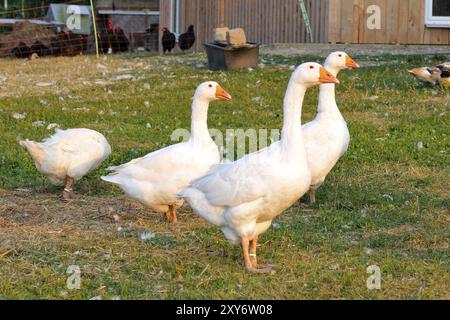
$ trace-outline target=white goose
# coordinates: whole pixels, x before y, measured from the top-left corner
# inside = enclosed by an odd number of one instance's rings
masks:
[[[304,96],[308,88],[321,83],[338,83],[337,79],[317,63],[306,63],[298,67],[291,77],[284,102],[284,121],[281,141],[273,144],[269,147],[258,152],[246,156],[235,162],[217,165],[211,169],[207,175],[193,182],[190,187],[180,192],[179,196],[187,200],[196,214],[213,224],[221,228],[226,238],[232,243],[241,244],[246,268],[251,272],[267,272],[271,268],[259,269],[257,265],[256,248],[259,235],[267,231],[271,225],[273,219],[296,202],[301,197],[306,193],[310,185],[310,176],[303,141],[300,118]]]
[[[316,202],[315,193],[340,158],[344,155],[348,148],[350,140],[350,135],[346,123],[337,106],[335,96],[335,84],[321,84],[318,107],[318,113],[315,119],[303,126],[304,143],[307,151],[308,163],[311,173],[311,186],[309,192],[309,200],[311,204]],[[349,68],[359,68],[359,65],[344,52],[333,52],[327,57],[324,67],[336,78],[341,70]]]
[[[28,152],[34,160],[37,170],[46,176],[54,185],[66,185],[63,194],[63,199],[67,200],[71,198],[73,184],[87,174],[98,167],[111,153],[111,148],[108,142],[103,135],[98,132],[88,129],[81,128],[81,129],[56,130],[55,134],[40,143],[28,140],[20,141],[20,145],[26,148]]]
[[[118,185],[130,198],[138,201],[157,212],[164,213],[167,219],[173,223],[177,223],[176,210],[183,205],[183,200],[176,197],[177,193],[189,185],[191,181],[204,175],[214,165],[220,163],[219,149],[210,136],[207,125],[207,118],[209,103],[216,100],[230,100],[231,96],[216,82],[205,82],[198,87],[194,96],[192,105],[191,136],[187,142],[178,144],[153,152],[142,158],[136,159],[126,164],[109,169],[115,172],[108,176],[102,177],[103,180]]]

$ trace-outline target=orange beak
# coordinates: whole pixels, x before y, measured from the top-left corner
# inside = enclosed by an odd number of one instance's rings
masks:
[[[222,100],[226,100],[224,101],[230,100],[232,99],[231,95],[221,87],[219,86],[218,85],[216,89],[216,93],[215,95],[217,99]]]
[[[347,55],[346,58],[346,67],[351,68],[360,68],[360,65],[354,61],[351,57]]]
[[[320,73],[319,82],[323,84],[327,84],[331,83],[334,84],[338,84],[340,83],[338,79],[325,69],[326,68],[321,67],[320,69]]]

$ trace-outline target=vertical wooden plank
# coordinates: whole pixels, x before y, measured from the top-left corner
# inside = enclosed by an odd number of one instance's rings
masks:
[[[291,16],[289,11],[291,2],[290,0],[285,0],[284,3],[284,17],[283,22],[284,36],[284,40],[283,38],[284,43],[289,43],[290,33]]]
[[[381,29],[377,30],[376,31],[375,43],[380,44],[386,43],[387,42],[387,38],[386,11],[387,6],[386,2],[390,0],[378,0],[378,6],[380,7],[381,11]],[[421,1],[423,0],[418,0]]]
[[[353,25],[353,0],[341,0],[342,5],[341,18],[342,22],[341,29],[341,42],[346,43],[351,43],[352,41]]]
[[[327,42],[332,43],[336,43],[341,42],[341,14],[342,0],[329,0],[328,5],[328,13],[329,17],[328,22],[329,20],[328,27],[328,37]]]
[[[399,27],[399,22],[397,18],[398,11],[400,10],[400,5],[399,0],[389,0],[391,1],[387,1],[386,16],[386,27],[388,31],[387,32],[387,43],[392,44],[400,43],[399,42],[398,36],[400,25]]]
[[[365,16],[364,11],[364,0],[354,0],[353,5],[353,20],[352,25],[352,43],[361,43],[362,41],[362,37],[364,32],[362,26],[363,23],[365,19],[364,18]]]
[[[263,1],[257,1],[256,4],[257,5],[256,9],[258,13],[257,17],[257,34],[255,39],[250,39],[250,40],[258,42],[260,42],[261,37],[262,33],[262,29],[263,15],[262,11]]]
[[[320,21],[321,29],[321,33],[319,41],[319,43],[324,43],[328,42],[326,40],[327,35],[326,35],[328,28],[328,24],[327,26],[328,20],[328,7],[327,9],[328,4],[327,1],[323,1],[323,0],[321,2],[321,8],[320,15],[321,19]]]
[[[289,34],[288,29],[288,24],[290,20],[289,17],[288,8],[289,10],[289,0],[288,0],[283,1],[283,2],[281,18],[281,33],[282,37],[280,39],[283,43],[287,43],[288,41]]]
[[[273,28],[274,23],[273,19],[274,1],[275,0],[268,0],[268,26],[273,26],[271,27],[269,27],[265,36],[266,42],[267,44],[272,43]]]
[[[218,27],[224,27],[226,26],[225,21],[225,13],[226,15],[225,8],[225,0],[219,0],[220,3],[219,4],[218,8],[219,12],[218,14],[219,18]]]
[[[316,19],[315,23],[316,29],[316,33],[315,40],[314,38],[315,43],[320,43],[321,39],[321,27],[322,29],[321,20],[321,9],[322,1],[318,1],[316,0],[314,3],[314,4],[316,8]]]
[[[441,45],[448,44],[448,33],[447,29],[441,29],[435,28],[431,30],[430,44],[437,45]]]
[[[408,21],[408,33],[407,44],[419,44],[423,43],[423,36],[424,30],[423,26],[424,12],[424,6],[425,2],[421,0],[409,0]]]
[[[291,21],[289,29],[290,34],[289,41],[290,43],[294,43],[296,42],[295,37],[296,30],[295,28],[296,18],[295,3],[296,1],[294,0],[292,1],[290,1],[289,12],[289,14],[291,19],[289,20]]]
[[[401,44],[407,44],[408,42],[408,30],[409,8],[409,1],[405,0],[401,0],[399,4],[400,11],[399,9],[397,13],[398,21],[398,43]]]
[[[277,43],[278,41],[280,26],[279,28],[280,8],[280,3],[281,2],[277,1],[275,3],[274,19],[275,23],[274,26],[275,26],[274,30],[273,41],[272,43]]]
[[[378,2],[374,3],[373,1],[369,0],[364,0],[363,3],[363,22],[361,27],[363,30],[361,34],[360,41],[360,43],[376,43],[377,31],[378,30],[372,30],[367,27],[367,23],[368,19],[371,14],[367,11],[370,5],[379,5],[379,3]]]

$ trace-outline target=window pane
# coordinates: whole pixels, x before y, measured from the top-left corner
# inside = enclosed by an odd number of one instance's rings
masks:
[[[433,16],[450,16],[450,0],[433,0]]]

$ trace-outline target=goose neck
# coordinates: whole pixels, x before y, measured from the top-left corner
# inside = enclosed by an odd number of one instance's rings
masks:
[[[295,146],[303,145],[303,141],[301,125],[301,118],[303,102],[304,98],[307,88],[305,85],[295,83],[293,80],[291,80],[288,87],[284,101],[284,107],[283,124],[282,135],[281,140],[284,147],[289,149]]]
[[[210,136],[208,130],[207,119],[208,115],[209,101],[200,98],[194,97],[192,106],[191,127],[191,135],[190,139],[193,141],[197,141],[201,140],[210,139]]]
[[[334,84],[320,84],[320,90],[318,108],[318,117],[339,118],[343,118],[338,108],[336,101],[335,91],[336,85]],[[325,65],[325,67],[335,78],[339,74],[340,70],[329,66],[330,65]]]

